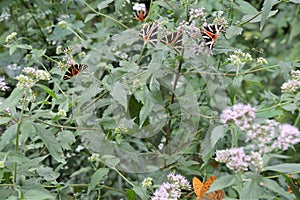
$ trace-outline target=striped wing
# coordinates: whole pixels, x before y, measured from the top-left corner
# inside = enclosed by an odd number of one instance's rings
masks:
[[[179,55],[183,48],[182,42],[183,40],[183,33],[180,31],[177,32],[173,32],[168,35],[167,35],[163,38],[161,40],[162,43],[172,47]]]
[[[203,38],[205,42],[207,47],[211,49],[212,49],[217,39],[220,34],[220,33],[223,28],[223,26],[219,25],[210,24],[206,26],[203,26],[201,29],[201,33]]]
[[[65,73],[63,77],[63,80],[67,80],[75,76],[80,72],[88,67],[87,65],[81,64],[75,64],[71,66],[70,66]]]
[[[149,25],[150,24],[145,24],[141,30],[139,34],[139,36],[143,38],[145,42],[151,43],[150,44],[154,47],[156,47],[158,39],[158,23],[154,22]]]

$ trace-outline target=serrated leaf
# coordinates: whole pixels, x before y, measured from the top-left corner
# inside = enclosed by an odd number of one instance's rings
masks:
[[[120,163],[120,159],[112,155],[103,155],[101,158],[102,162],[106,165],[112,168],[116,168],[114,167]]]
[[[262,187],[255,182],[253,181],[249,181],[251,182],[246,182],[244,183],[244,187],[242,189],[239,193],[239,198],[242,199],[260,199],[258,198],[259,196],[263,191]],[[256,192],[253,192],[254,191]]]
[[[104,8],[109,7],[107,6],[115,0],[104,0],[106,1],[101,1],[103,2],[99,3],[97,7],[99,10],[100,11]]]
[[[290,163],[288,164],[282,164],[270,166],[264,168],[263,171],[273,171],[287,173],[299,173],[300,171],[300,164],[296,163]]]
[[[6,130],[4,132],[1,136],[0,145],[0,153],[8,144],[12,144],[14,139],[15,139],[17,131],[18,126],[19,125],[15,124],[13,125]]]
[[[134,190],[132,189],[128,190],[127,189],[126,195],[128,200],[136,200],[136,194]]]
[[[47,148],[50,154],[53,158],[59,162],[64,163],[65,163],[65,160],[61,157],[62,153],[62,149],[61,146],[57,140],[54,136],[44,125],[33,123],[32,125],[34,126],[35,130],[35,131],[40,137],[43,142]]]
[[[73,132],[66,130],[64,130],[59,133],[58,132],[57,138],[59,142],[64,150],[70,150],[71,148],[71,146],[76,140]]]
[[[52,97],[57,100],[57,96],[56,96],[55,92],[48,87],[44,85],[38,84],[34,84],[37,86],[41,88],[42,89]]]
[[[226,38],[229,39],[233,37],[233,36],[240,35],[242,34],[242,30],[244,30],[240,27],[236,26],[229,26],[226,30]]]
[[[54,181],[61,175],[58,173],[53,171],[53,169],[49,167],[45,166],[46,167],[38,167],[36,170],[36,171],[40,176],[44,178],[44,180],[49,181]]]
[[[84,23],[88,22],[89,21],[95,17],[96,16],[98,15],[96,14],[88,14],[84,21]]]
[[[269,15],[273,6],[279,2],[278,0],[265,0],[263,5],[261,17],[260,30],[260,31],[262,30]]]
[[[287,61],[280,61],[279,64],[278,64],[284,79],[287,80],[291,79],[290,78],[290,73],[292,69],[292,63]]]
[[[16,105],[22,97],[23,95],[24,90],[19,88],[15,88],[7,99],[5,99],[0,107],[0,112],[6,109],[6,108],[10,108],[16,106]]]
[[[128,93],[129,93],[127,89],[124,85],[119,82],[117,82],[114,86],[111,93],[112,97],[118,102],[125,108],[126,111],[127,109],[128,99],[127,97]]]
[[[88,195],[97,185],[98,184],[102,181],[103,177],[108,174],[109,170],[108,168],[101,168],[99,169],[92,175],[91,180],[88,187],[88,193],[87,191]]]

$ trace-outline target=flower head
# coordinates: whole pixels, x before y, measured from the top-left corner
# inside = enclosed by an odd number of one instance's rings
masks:
[[[152,181],[154,180],[150,177],[145,178],[142,182],[142,186],[144,187],[148,187],[152,186]]]
[[[155,192],[153,198],[152,196],[151,200],[178,200],[180,198],[181,194],[181,193],[180,189],[173,184],[169,183],[163,183]]]
[[[167,177],[170,183],[172,183],[178,186],[178,188],[188,190],[192,189],[191,188],[189,181],[183,176],[179,174],[170,173]]]
[[[11,34],[6,37],[6,42],[7,44],[11,43],[11,42],[17,35],[17,33],[16,32],[12,32]]]
[[[238,126],[243,130],[246,130],[250,128],[250,124],[253,123],[253,122],[255,118],[255,109],[253,108],[249,105],[239,104],[237,104],[233,106],[225,109],[222,112],[221,117],[221,121],[224,125],[225,124],[229,122],[232,122]]]
[[[0,90],[5,91],[9,89],[9,87],[7,86],[4,78],[0,78]]]
[[[288,80],[287,82],[283,83],[283,85],[281,87],[282,92],[288,93],[289,92],[294,92],[299,89],[300,83],[300,81],[296,80]]]
[[[291,125],[287,124],[282,124],[280,125],[279,126],[279,135],[276,139],[272,145],[272,147],[277,148],[282,150],[286,150],[293,145],[294,145],[300,142],[300,134],[299,130],[295,127]]]
[[[31,78],[22,74],[16,77],[17,81],[18,79],[17,87],[27,88],[27,89],[31,88],[34,84],[34,80]]]

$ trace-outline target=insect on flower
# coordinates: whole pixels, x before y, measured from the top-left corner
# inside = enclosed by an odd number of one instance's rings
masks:
[[[80,72],[88,67],[88,66],[83,64],[79,64],[75,63],[77,64],[73,64],[68,68],[63,77],[63,80],[67,80],[75,76]]]
[[[161,40],[162,43],[167,45],[173,48],[179,55],[183,48],[182,42],[183,40],[183,32],[181,31],[176,31],[178,32],[173,32],[167,35],[163,38]]]
[[[207,47],[210,47],[208,48],[212,49],[217,39],[220,34],[220,33],[224,27],[223,25],[208,24],[208,25],[202,27],[201,29],[201,33]]]
[[[224,196],[224,192],[223,190],[219,190],[209,193],[206,194],[206,193],[209,189],[212,183],[215,181],[216,177],[217,176],[211,176],[210,179],[209,177],[205,183],[203,183],[196,177],[193,178],[193,182],[192,182],[195,194],[196,194],[196,200],[204,199],[207,200],[222,200]]]
[[[157,43],[158,33],[158,23],[156,22],[154,22],[149,25],[150,24],[144,24],[144,25],[139,34],[139,36],[143,38],[145,42],[149,42],[153,47],[156,47]]]

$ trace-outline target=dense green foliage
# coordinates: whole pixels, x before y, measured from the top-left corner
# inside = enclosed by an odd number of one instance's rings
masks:
[[[152,5],[145,22],[135,21],[132,8],[135,2],[122,0],[105,0],[101,1],[81,0],[42,1],[38,0],[1,0],[0,5],[2,11],[0,18],[0,61],[0,199],[143,199],[150,199],[157,188],[165,182],[170,171],[182,175],[190,182],[194,176],[206,179],[212,175],[218,177],[209,191],[223,189],[226,198],[245,199],[291,199],[300,198],[298,182],[300,170],[300,152],[299,137],[290,139],[288,148],[280,147],[280,133],[297,135],[300,124],[300,74],[296,71],[300,66],[300,0],[266,0],[262,1],[226,0],[180,0],[139,1]],[[153,47],[139,36],[144,23],[159,22],[158,39],[183,28],[183,50],[178,53],[170,46],[158,41],[157,46]],[[253,145],[261,164],[253,163],[242,170],[228,165],[230,161],[222,163],[216,154],[217,150],[243,149],[247,155],[253,155]],[[241,104],[248,105],[250,110],[238,120],[251,114],[251,108],[255,108],[255,117],[247,122],[253,127],[245,127],[233,120],[225,121],[221,113],[228,107]],[[203,38],[198,32],[204,21],[224,26],[211,52],[202,45]],[[86,64],[87,68],[72,78],[63,81],[64,72],[75,63]],[[191,187],[180,191],[181,199],[194,199],[195,195]],[[255,128],[265,134],[249,140],[249,130],[256,132]],[[189,11],[203,8],[204,13],[193,19]],[[264,152],[259,145],[265,142],[270,149]],[[273,132],[263,128],[273,123]],[[143,179],[152,177],[148,186]],[[288,184],[294,193],[287,192]]]

